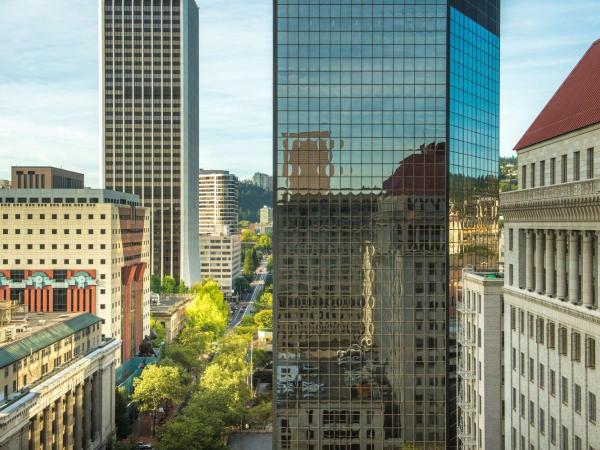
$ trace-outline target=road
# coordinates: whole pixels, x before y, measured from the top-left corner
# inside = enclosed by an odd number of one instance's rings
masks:
[[[247,314],[253,312],[254,308],[253,304],[260,296],[264,288],[265,282],[268,275],[268,272],[266,268],[266,259],[263,259],[259,267],[256,272],[255,277],[253,282],[254,286],[250,298],[247,302],[241,302],[241,305],[245,305],[245,307],[240,307],[230,322],[228,328],[231,329],[239,325]]]

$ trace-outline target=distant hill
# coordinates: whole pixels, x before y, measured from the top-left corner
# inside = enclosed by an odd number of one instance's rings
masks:
[[[272,207],[272,192],[266,190],[253,184],[248,180],[240,182],[239,191],[239,220],[247,220],[251,222],[259,222],[259,209],[266,205]]]
[[[517,175],[518,176],[517,158],[515,157],[505,158],[507,157],[500,157],[500,191],[502,192],[509,191],[517,189],[518,185]]]

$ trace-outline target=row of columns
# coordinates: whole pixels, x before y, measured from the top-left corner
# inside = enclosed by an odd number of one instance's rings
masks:
[[[575,305],[582,305],[588,308],[594,308],[593,244],[596,233],[589,231],[526,230],[526,253],[525,257],[526,271],[525,275],[526,288],[531,291],[557,298],[563,301],[568,301]],[[580,272],[581,274],[581,293],[580,290]],[[598,239],[599,247],[600,252],[600,239]],[[580,249],[580,236],[582,244]]]
[[[90,377],[50,405],[41,412],[30,419],[30,426],[29,449],[34,450],[81,450],[89,448],[92,442],[96,441],[100,435],[101,419],[102,414],[101,395],[101,370]]]

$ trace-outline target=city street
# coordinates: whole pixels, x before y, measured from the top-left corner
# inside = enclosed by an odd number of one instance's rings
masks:
[[[268,275],[266,258],[263,258],[258,269],[256,270],[253,282],[252,281],[253,288],[250,294],[246,294],[245,301],[240,302],[240,307],[233,316],[228,327],[229,330],[240,324],[248,312],[253,313],[253,304],[260,296],[264,288],[265,282]]]

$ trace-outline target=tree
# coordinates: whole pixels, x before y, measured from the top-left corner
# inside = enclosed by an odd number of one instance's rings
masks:
[[[151,292],[156,293],[160,293],[161,291],[161,280],[159,276],[155,275],[151,275],[150,284],[150,286]]]
[[[162,292],[166,293],[167,294],[172,294],[176,293],[177,289],[177,284],[176,280],[172,277],[168,275],[163,277],[162,282]]]
[[[263,292],[259,298],[255,301],[255,308],[258,310],[272,309],[273,301],[271,292]]]
[[[267,234],[262,234],[258,239],[257,243],[257,247],[261,249],[267,250],[271,250],[272,246],[272,237]]]
[[[267,267],[266,265],[267,271],[271,272],[273,269],[273,258],[272,256],[268,256],[267,259]]]
[[[118,439],[124,439],[132,432],[132,428],[127,406],[127,396],[124,388],[117,388],[115,391],[115,415],[116,435]]]
[[[246,229],[243,229],[241,233],[241,241],[244,242],[257,242],[259,238],[258,237],[255,233],[250,230]]]
[[[156,336],[155,340],[159,343],[164,342],[166,342],[166,331],[164,326],[154,318],[150,318],[150,327],[151,331],[153,331]]]
[[[243,269],[243,273],[248,276],[248,275],[252,275],[255,271],[256,268],[254,260],[254,253],[253,249],[246,249],[245,253]]]
[[[237,295],[240,295],[250,290],[250,285],[247,279],[243,277],[237,277],[234,281],[234,290]]]
[[[273,195],[271,191],[268,191],[260,187],[253,184],[249,179],[241,182],[239,186],[239,210],[240,220],[248,220],[251,222],[258,222],[259,218],[259,210],[264,206],[272,206]]]
[[[204,282],[201,288],[186,310],[186,317],[190,326],[205,331],[211,332],[217,335],[221,335],[224,331],[227,325],[229,309],[224,299],[223,294],[218,285],[214,280]]]
[[[259,329],[264,330],[271,330],[273,326],[273,317],[272,310],[267,309],[259,312],[254,315],[254,320]]]
[[[140,413],[152,413],[155,418],[156,413],[160,407],[167,407],[171,401],[177,402],[182,398],[185,390],[183,384],[180,370],[175,367],[164,365],[149,365],[144,368],[139,378],[135,379],[133,384],[134,388],[132,399],[136,404]]]

